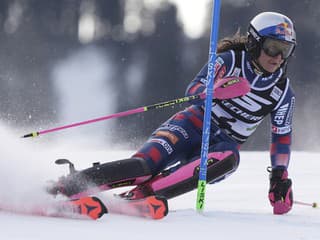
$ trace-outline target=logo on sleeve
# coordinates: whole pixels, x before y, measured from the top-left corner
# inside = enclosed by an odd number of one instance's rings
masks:
[[[272,91],[270,95],[274,100],[278,101],[280,98],[283,92],[281,89],[276,86],[275,86]]]
[[[280,127],[272,126],[272,132],[276,134],[286,134],[290,132],[291,132],[291,126]]]
[[[222,65],[223,67],[224,62],[222,58],[220,57],[218,57],[215,62],[214,68],[215,76],[217,76],[217,74],[219,71],[221,67]]]

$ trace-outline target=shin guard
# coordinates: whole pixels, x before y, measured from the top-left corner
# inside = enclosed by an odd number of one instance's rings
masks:
[[[193,190],[197,188],[199,173],[200,158],[181,167],[173,172],[165,171],[151,179],[151,180],[139,186],[132,190],[127,193],[127,197],[132,198],[139,198],[149,194],[154,194],[163,196],[169,199],[183,194]],[[207,171],[207,182],[210,183],[216,182],[221,180],[234,171],[235,171],[238,165],[238,160],[232,151],[226,151],[224,152],[213,152],[208,154]]]
[[[132,158],[101,164],[96,164],[92,167],[69,175],[65,177],[61,177],[58,182],[47,191],[53,194],[60,193],[70,197],[78,197],[90,194],[96,192],[118,187],[141,184],[143,182],[151,178],[151,172],[148,166],[144,160],[139,158]]]

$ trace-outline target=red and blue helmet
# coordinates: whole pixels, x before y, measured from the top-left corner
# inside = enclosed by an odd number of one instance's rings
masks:
[[[296,33],[294,28],[293,23],[288,17],[282,14],[274,12],[263,12],[254,17],[251,21],[248,30],[248,41],[247,48],[248,52],[252,55],[253,59],[257,59],[260,55],[261,48],[262,49],[270,56],[275,56],[281,53],[283,59],[287,59],[293,54],[296,44]]]

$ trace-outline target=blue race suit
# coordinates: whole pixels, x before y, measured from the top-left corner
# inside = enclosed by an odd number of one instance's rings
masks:
[[[287,168],[289,163],[292,127],[292,118],[295,99],[293,91],[289,84],[289,80],[285,75],[284,69],[280,68],[275,72],[267,76],[255,70],[251,63],[250,55],[244,51],[235,51],[232,50],[222,53],[217,56],[215,63],[215,75],[216,79],[228,76],[240,76],[246,78],[249,82],[251,86],[251,91],[244,96],[232,99],[222,100],[213,99],[211,131],[210,136],[210,151],[224,151],[229,150],[233,152],[236,159],[239,163],[239,156],[238,149],[256,129],[266,116],[270,113],[271,121],[271,128],[272,140],[270,149],[272,166],[281,166]],[[154,176],[167,167],[178,162],[183,163],[190,161],[200,154],[202,135],[203,109],[204,101],[194,101],[193,105],[176,114],[160,126],[134,156],[144,158],[151,169]],[[205,65],[188,86],[186,92],[187,96],[202,93],[205,89],[205,84],[207,80],[207,65]]]

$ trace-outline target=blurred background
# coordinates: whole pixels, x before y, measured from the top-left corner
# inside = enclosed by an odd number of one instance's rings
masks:
[[[0,115],[2,123],[22,134],[107,115],[113,113],[182,97],[187,86],[208,58],[211,12],[211,0],[42,0],[0,0]],[[288,67],[288,74],[297,97],[297,103],[294,122],[294,136],[293,149],[318,151],[319,88],[320,38],[318,27],[320,20],[320,1],[312,0],[222,0],[219,38],[233,35],[238,29],[245,35],[249,20],[261,11],[276,11],[287,15],[294,21],[297,33],[298,47]],[[117,145],[132,148],[138,147],[159,124],[186,105],[147,112],[114,120],[110,120],[50,134],[41,137],[39,141],[56,142],[67,138],[82,140],[84,144],[99,145],[108,148]],[[268,118],[242,148],[248,150],[265,150],[269,148],[270,130]]]

